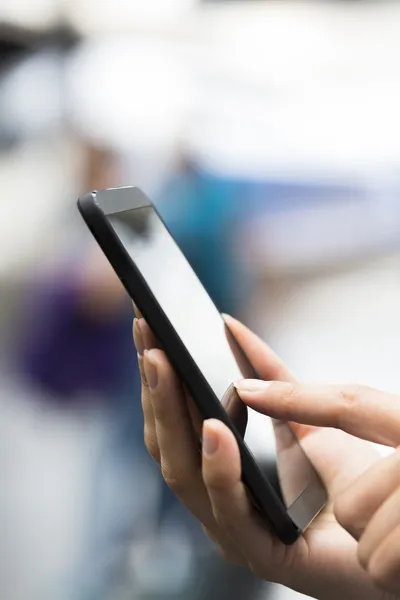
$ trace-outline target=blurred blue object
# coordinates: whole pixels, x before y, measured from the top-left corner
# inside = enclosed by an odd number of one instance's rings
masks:
[[[128,301],[124,311],[108,320],[91,318],[81,310],[81,292],[73,273],[60,272],[59,277],[49,279],[41,278],[30,286],[26,294],[29,304],[25,309],[26,321],[23,325],[24,341],[20,346],[20,368],[33,385],[42,389],[53,398],[61,402],[73,402],[85,395],[104,399],[111,396],[120,387],[120,382],[128,377],[134,384],[138,377],[137,367],[132,354],[132,341],[126,317],[130,310]]]
[[[235,180],[218,177],[204,171],[194,163],[187,161],[181,170],[170,180],[162,191],[157,203],[160,212],[187,258],[220,311],[227,313],[239,315],[250,291],[250,281],[240,262],[240,251],[236,237],[236,233],[240,224],[240,217],[243,211],[243,204],[246,200],[244,184]]]

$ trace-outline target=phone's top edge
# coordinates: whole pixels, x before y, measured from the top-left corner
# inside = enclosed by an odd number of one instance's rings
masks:
[[[79,211],[82,215],[84,217],[87,212],[93,204],[96,204],[95,193],[96,192],[89,192],[79,197],[77,201],[77,206]]]
[[[92,193],[95,204],[102,210],[105,215],[113,214],[133,209],[152,206],[151,202],[143,192],[138,187],[126,187],[112,188],[100,190]]]

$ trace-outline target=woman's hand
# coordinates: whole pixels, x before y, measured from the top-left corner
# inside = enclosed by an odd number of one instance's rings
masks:
[[[259,577],[280,583],[322,600],[349,599],[377,600],[389,597],[376,586],[384,583],[380,577],[361,566],[358,559],[358,540],[337,522],[333,507],[342,506],[339,517],[342,522],[348,487],[378,462],[380,457],[370,444],[342,431],[315,427],[304,419],[305,425],[294,425],[297,434],[328,488],[333,501],[316,519],[296,544],[288,548],[275,538],[253,510],[241,480],[241,467],[238,446],[231,431],[220,422],[213,420],[203,423],[192,401],[168,361],[145,321],[138,315],[134,325],[134,334],[142,376],[142,401],[145,420],[145,440],[148,450],[160,466],[164,479],[179,498],[202,524],[209,536],[228,560],[247,566]],[[290,382],[289,390],[300,389],[286,367],[260,339],[234,319],[227,317],[226,322],[262,379]],[[260,392],[241,392],[247,403],[262,412],[270,413],[271,398],[275,398],[274,411],[279,412],[278,384]],[[203,435],[203,455],[198,452],[198,438]],[[294,419],[287,411],[285,418],[302,421],[297,413]],[[291,403],[286,397],[285,407]]]
[[[258,411],[280,419],[292,420],[314,426],[336,428],[363,439],[398,448],[400,443],[400,397],[360,386],[312,386],[252,380],[244,380],[237,385],[238,392],[247,405]],[[383,589],[400,595],[400,451],[397,449],[392,455],[377,462],[333,499],[333,508],[336,519],[358,543],[357,552],[359,563],[374,582]]]

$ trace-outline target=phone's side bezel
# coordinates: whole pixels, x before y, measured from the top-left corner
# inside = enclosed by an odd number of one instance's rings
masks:
[[[138,188],[120,188],[115,195],[111,189],[85,195],[78,200],[78,207],[87,225],[108,259],[130,296],[157,335],[172,364],[189,389],[204,418],[215,418],[221,420],[232,430],[239,445],[242,463],[242,478],[262,516],[267,520],[278,537],[286,544],[292,544],[297,540],[303,527],[298,527],[295,523],[303,523],[305,528],[311,519],[320,511],[326,500],[326,495],[322,486],[320,494],[310,493],[308,487],[290,508],[291,518],[287,510],[271,485],[262,472],[256,460],[238,432],[196,364],[185,347],[117,235],[108,220],[107,215],[135,208],[150,206],[155,210],[154,206]]]

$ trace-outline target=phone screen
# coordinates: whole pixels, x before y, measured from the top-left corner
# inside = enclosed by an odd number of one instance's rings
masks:
[[[232,383],[242,378],[257,377],[251,365],[236,343],[216,307],[175,241],[154,209],[148,206],[108,215],[109,221],[170,322],[216,396],[222,403],[251,451],[257,458],[258,450],[252,447],[252,437],[248,435],[252,412],[232,392]],[[288,509],[300,496],[310,483],[315,474],[313,467],[304,453],[297,439],[288,425],[265,417],[263,423],[263,438],[268,449],[268,461],[272,467],[269,480]]]

